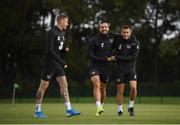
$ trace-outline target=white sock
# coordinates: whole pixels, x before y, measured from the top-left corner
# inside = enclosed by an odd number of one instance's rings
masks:
[[[67,110],[73,109],[72,108],[70,102],[66,102],[65,105]]]
[[[101,102],[100,101],[96,101],[96,105],[97,107],[101,106]]]
[[[131,108],[134,107],[134,101],[129,100],[131,101],[129,101],[129,106],[127,107]]]
[[[123,112],[123,105],[118,105],[118,113],[119,111]]]
[[[35,107],[35,112],[40,112],[41,110],[41,104],[36,104]]]

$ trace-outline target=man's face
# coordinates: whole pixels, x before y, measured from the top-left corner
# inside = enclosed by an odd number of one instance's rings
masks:
[[[121,34],[124,40],[125,38],[126,40],[129,39],[130,36],[132,31],[130,31],[132,30],[128,28],[126,29],[122,29]]]
[[[100,23],[99,31],[100,33],[105,35],[106,34],[108,33],[109,29],[109,27],[107,23],[102,23],[101,25]]]
[[[58,23],[62,29],[62,30],[66,30],[68,25],[68,18],[62,18],[64,19],[60,19],[58,22]]]

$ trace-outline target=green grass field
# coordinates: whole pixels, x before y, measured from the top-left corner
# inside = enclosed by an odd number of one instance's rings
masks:
[[[124,104],[124,115],[120,117],[118,116],[117,115],[117,105],[114,103],[106,103],[104,106],[105,111],[103,115],[103,116],[96,117],[95,114],[96,109],[95,108],[95,104],[86,102],[87,103],[73,103],[73,107],[83,113],[79,116],[71,117],[70,118],[65,116],[65,108],[62,102],[47,102],[46,100],[42,106],[43,111],[48,115],[48,119],[38,119],[33,117],[34,109],[34,105],[31,101],[31,103],[25,103],[11,104],[4,102],[3,104],[1,100],[0,107],[0,124],[55,124],[141,124],[139,123],[148,124],[180,124],[180,107],[179,103],[169,104],[171,103],[160,104],[150,103],[152,104],[146,103],[136,104],[135,107],[136,116],[134,117],[130,117],[127,111],[127,103]]]

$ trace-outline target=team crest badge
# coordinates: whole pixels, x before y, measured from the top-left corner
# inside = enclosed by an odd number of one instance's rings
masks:
[[[130,49],[131,47],[130,43],[129,45],[128,43],[126,46],[127,49]]]
[[[51,75],[48,75],[46,76],[48,80],[49,79],[51,78]]]
[[[120,81],[119,77],[117,80],[116,78],[117,83],[121,82]]]
[[[115,39],[109,39],[109,42],[112,43],[113,43],[113,40]]]

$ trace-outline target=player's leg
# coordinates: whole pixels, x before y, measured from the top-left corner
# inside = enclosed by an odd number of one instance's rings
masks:
[[[130,116],[134,116],[135,115],[134,110],[134,102],[137,95],[137,81],[136,74],[130,74],[129,77],[130,91],[130,95],[129,93],[130,99],[128,109]]]
[[[131,81],[130,82],[130,99],[128,109],[130,116],[134,116],[135,115],[134,110],[134,103],[137,93],[137,81],[133,80]]]
[[[120,70],[117,70],[116,73],[116,77],[115,81],[117,89],[116,98],[116,99],[118,106],[118,114],[119,116],[123,115],[123,104],[124,94],[123,96],[125,85],[126,79],[125,74],[120,72]]]
[[[101,85],[99,75],[95,75],[91,77],[91,80],[93,84],[93,95],[96,101],[97,103],[97,101],[100,102],[101,98],[101,93],[100,89]],[[101,103],[98,104],[101,105]]]
[[[56,80],[59,86],[61,96],[64,98],[64,102],[66,107],[66,114],[68,117],[78,115],[80,115],[80,112],[76,111],[71,107],[71,103],[70,102],[68,88],[68,84],[65,74],[64,69],[62,67],[58,67],[57,71],[56,69],[56,75],[55,73],[56,77]]]
[[[36,101],[35,112],[34,116],[38,118],[46,118],[47,117],[41,110],[41,105],[43,98],[45,92],[49,85],[49,81],[43,80],[41,80],[39,87],[36,94]]]
[[[101,103],[101,84],[99,75],[95,75],[91,77],[91,80],[93,84],[93,95],[95,99],[97,108],[96,116],[98,116],[102,114],[104,110],[103,109]]]
[[[137,95],[137,81],[133,80],[131,81],[130,82],[130,101],[131,101],[133,102],[129,104],[129,107],[133,107],[134,101]]]
[[[116,98],[118,106],[118,114],[119,116],[123,115],[123,104],[124,94],[123,96],[124,91],[125,83],[119,83],[121,84],[117,84],[117,91]]]
[[[106,88],[107,84],[104,84],[102,81],[101,83],[101,88],[100,86],[101,94],[101,105],[103,106],[105,98],[106,98]]]
[[[101,88],[100,90],[101,84],[99,70],[93,67],[90,67],[89,70],[90,79],[91,79],[93,86],[93,96],[96,102],[96,106],[97,108],[96,112],[96,116],[98,116],[102,114],[104,110],[103,109],[101,103]]]
[[[100,74],[101,88],[100,86],[101,94],[101,105],[103,106],[105,98],[106,98],[106,91],[107,85],[109,82],[109,70],[101,70],[103,69],[99,70]]]
[[[47,65],[42,67],[40,68],[42,68],[41,71],[41,81],[38,89],[36,95],[36,101],[35,112],[34,116],[37,118],[45,118],[48,116],[44,115],[44,114],[41,110],[41,105],[43,98],[45,92],[49,85],[50,80],[53,78],[55,70],[55,67],[52,65]]]

